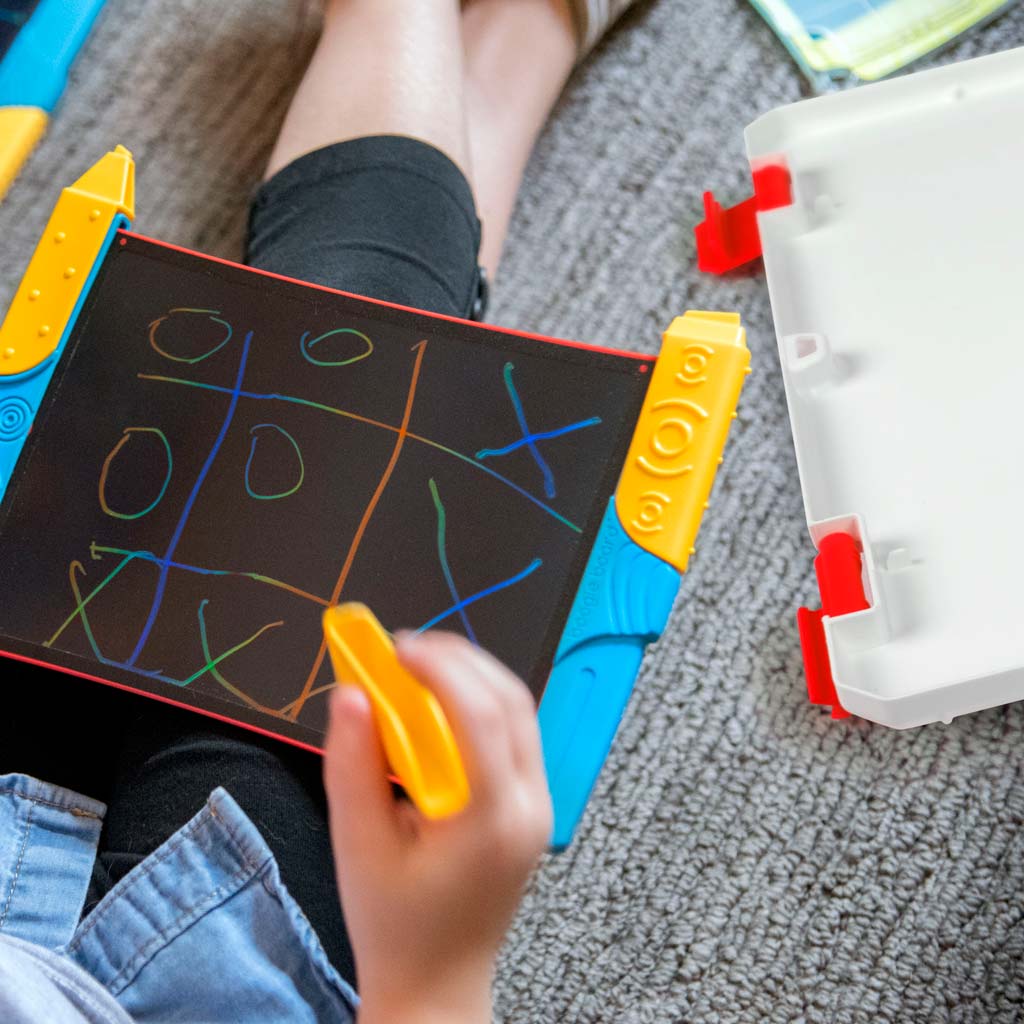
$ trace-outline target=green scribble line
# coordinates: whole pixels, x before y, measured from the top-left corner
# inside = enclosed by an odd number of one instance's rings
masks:
[[[434,479],[430,477],[428,484],[437,515],[437,545],[439,559],[444,577],[452,600],[456,605],[460,605],[461,598],[456,587],[447,557],[446,544],[446,511],[440,496]],[[471,625],[464,607],[460,606],[458,610],[460,618],[471,642],[478,647],[478,641]]]
[[[97,660],[103,663],[109,662],[102,653],[92,631],[88,616],[85,610],[85,603],[82,599],[75,572],[75,567],[78,566],[84,574],[84,568],[79,561],[71,562],[69,574],[70,582],[76,604],[76,614],[80,615],[85,633],[89,644]],[[50,645],[51,641],[46,646]]]
[[[549,515],[577,533],[582,533],[582,528],[506,477],[475,459],[429,438],[409,432],[404,435],[410,439],[444,452],[476,468],[509,487],[536,505]],[[267,394],[242,390],[238,392],[238,396],[259,400],[274,400],[316,409],[391,431],[398,432],[394,426],[335,407],[309,400],[287,395],[272,393]],[[223,393],[233,393],[233,389],[186,379],[154,374],[138,374],[139,379],[176,384]]]
[[[209,599],[205,599],[199,604],[198,614],[201,644],[204,658],[206,658],[209,669],[215,680],[235,695],[243,699],[248,696],[223,677],[216,665],[208,641],[208,635],[204,613],[205,606],[209,603]]]
[[[201,575],[218,576],[233,576],[251,579],[258,582],[273,586],[325,607],[329,604],[327,600],[296,587],[284,581],[258,573],[234,570],[212,569],[171,561],[168,566]],[[89,548],[93,558],[98,558],[97,553],[106,553],[125,556],[129,559],[136,559],[160,565],[162,560],[152,552],[140,550],[131,550],[99,545],[93,542]]]
[[[158,672],[145,672],[141,674],[184,688],[207,672],[211,673],[218,682],[245,702],[255,705],[255,701],[224,678],[217,668],[220,663],[254,642],[268,630],[284,625],[284,620],[266,624],[249,637],[216,657],[212,656],[209,647],[203,610],[209,599],[204,599],[199,606],[200,639],[206,664],[184,680],[173,679]],[[70,583],[75,602],[75,609],[56,633],[44,646],[50,647],[76,617],[81,619],[86,638],[95,658],[103,664],[118,667],[127,667],[106,657],[102,652],[93,632],[85,606],[101,590],[134,558],[130,553],[89,595],[83,598],[78,584],[76,569],[84,573],[84,568],[78,560],[71,563],[69,574]]]
[[[235,645],[215,658],[211,658],[206,630],[205,620],[203,612],[210,599],[203,599],[200,603],[198,613],[203,654],[207,661],[205,665],[190,676],[178,684],[183,687],[187,686],[205,673],[209,671],[220,684],[247,702],[252,702],[252,698],[249,698],[225,679],[216,668],[218,664],[248,646],[269,630],[284,625],[283,620],[266,624],[248,638]]]
[[[80,596],[76,583],[72,581],[72,588],[76,598],[76,607],[69,615],[49,640],[42,645],[48,647],[52,646],[74,620],[81,615],[85,619],[85,606],[115,578],[138,554],[131,552],[118,552],[126,555],[113,571],[108,574],[83,600]],[[86,628],[87,634],[90,629]],[[72,565],[82,563],[72,563]]]

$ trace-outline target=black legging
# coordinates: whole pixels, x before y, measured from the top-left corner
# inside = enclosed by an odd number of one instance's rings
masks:
[[[354,963],[336,891],[319,757],[270,739],[178,709],[40,669],[10,663],[2,666],[8,697],[0,739],[5,760],[0,770],[24,772],[104,801],[108,807],[86,912],[122,877],[197,812],[217,785],[224,786],[258,827],[278,861],[283,880],[315,928],[332,963],[347,980],[355,982]],[[258,190],[252,206],[246,257],[249,264],[276,273],[435,312],[480,318],[486,292],[477,264],[480,230],[470,186],[455,164],[433,147],[405,137],[372,137],[348,141],[308,154],[286,167]],[[38,728],[40,701],[50,710],[50,735]]]

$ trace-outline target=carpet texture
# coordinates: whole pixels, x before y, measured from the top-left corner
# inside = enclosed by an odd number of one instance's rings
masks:
[[[665,0],[640,5],[576,75],[529,167],[496,291],[491,318],[502,324],[653,353],[670,318],[688,308],[739,309],[749,329],[753,366],[693,562],[668,632],[651,653],[578,837],[568,852],[547,860],[531,888],[501,961],[495,1017],[504,1022],[998,1022],[1024,1019],[1024,706],[1017,705],[902,734],[858,721],[836,723],[806,702],[794,617],[796,606],[815,599],[812,567],[765,285],[759,269],[720,279],[696,273],[692,234],[706,186],[731,203],[747,193],[741,129],[758,115],[805,92],[799,73],[752,9],[738,0]],[[274,0],[113,0],[77,66],[52,129],[0,209],[0,304],[7,302],[59,188],[117,141],[129,146],[138,158],[138,231],[186,246],[237,258],[249,195],[317,32],[316,4]],[[1023,5],[942,56],[942,62],[1024,44]]]

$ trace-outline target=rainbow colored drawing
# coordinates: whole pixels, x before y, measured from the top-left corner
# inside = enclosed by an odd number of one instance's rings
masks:
[[[607,752],[647,646],[662,631],[687,565],[750,356],[736,315],[692,312],[672,323],[657,361],[450,320],[280,278],[180,250],[120,230],[134,197],[131,157],[119,148],[66,192],[59,203],[0,331],[0,484],[6,490],[0,526],[0,654],[136,691],[319,750],[332,678],[321,618],[342,602],[372,606],[388,628],[453,629],[504,661],[526,680],[538,701],[545,760],[556,811],[555,844],[567,843]]]

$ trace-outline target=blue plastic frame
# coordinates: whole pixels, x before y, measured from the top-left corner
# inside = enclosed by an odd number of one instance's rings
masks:
[[[14,40],[0,64],[0,106],[34,107],[51,113],[65,88],[70,68],[89,33],[106,0],[41,0]]]
[[[614,496],[608,505],[567,620],[539,710],[544,759],[555,816],[552,845],[560,848],[570,841],[607,755],[635,682],[646,647],[662,634],[682,581],[677,569],[637,545],[625,532],[617,514]]]

